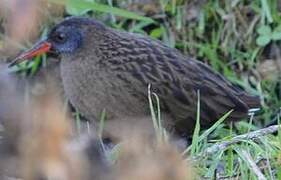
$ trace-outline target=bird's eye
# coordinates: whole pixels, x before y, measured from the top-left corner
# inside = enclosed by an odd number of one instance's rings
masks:
[[[66,34],[62,33],[58,33],[57,35],[56,33],[55,40],[56,42],[60,43],[64,43],[66,40]]]

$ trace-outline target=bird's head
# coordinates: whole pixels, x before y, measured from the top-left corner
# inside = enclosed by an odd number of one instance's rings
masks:
[[[45,53],[52,52],[58,54],[69,54],[73,53],[83,47],[85,41],[86,41],[90,38],[88,34],[93,31],[100,32],[105,30],[105,26],[101,23],[93,19],[77,17],[68,18],[55,26],[48,34],[45,38],[35,44],[33,47],[17,56],[10,65],[11,66],[19,63],[26,59],[30,59],[38,55]]]

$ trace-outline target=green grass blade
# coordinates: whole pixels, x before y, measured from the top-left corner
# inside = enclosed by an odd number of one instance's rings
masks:
[[[234,111],[232,110],[231,110],[224,115],[217,121],[208,129],[198,138],[199,140],[199,142],[203,140],[212,132],[222,123],[223,123],[226,118]]]
[[[269,23],[272,23],[273,21],[273,17],[272,19],[270,8],[267,0],[261,0],[262,8],[262,9],[264,12]]]
[[[158,130],[157,119],[154,108],[153,103],[151,92],[151,86],[149,83],[148,88],[148,97],[150,110],[153,123],[154,128],[157,135],[158,137],[159,128]]]
[[[114,7],[107,5],[94,2],[83,1],[79,0],[50,0],[48,1],[52,2],[65,5],[69,5],[75,7],[79,9],[89,9],[100,12],[108,13],[123,17],[131,19],[133,19],[145,21],[154,22],[154,20],[148,17],[145,17],[129,11]]]
[[[81,134],[81,123],[80,114],[77,110],[75,113],[75,119],[78,136],[79,135]]]
[[[105,123],[106,117],[106,111],[104,108],[101,114],[100,122],[99,127],[98,135],[101,139],[102,136]]]
[[[200,92],[198,89],[197,94],[197,112],[196,123],[192,139],[191,149],[191,153],[193,156],[196,152],[198,148],[199,139],[200,125]]]
[[[158,133],[161,139],[161,141],[164,140],[164,129],[162,125],[161,114],[160,106],[160,102],[159,98],[156,93],[152,93],[152,94],[155,98],[156,99],[157,111],[157,123],[159,132]]]
[[[232,110],[231,110],[228,112],[217,121],[208,129],[205,131],[204,132],[202,135],[198,136],[196,141],[199,141],[196,143],[198,143],[207,138],[207,136],[211,133],[222,123],[223,123],[223,121],[234,111]],[[192,145],[188,147],[183,153],[184,154],[188,153],[192,149],[193,144],[190,144]],[[196,130],[196,127],[195,128]],[[194,139],[194,136],[193,137]],[[192,141],[193,143],[193,140]]]

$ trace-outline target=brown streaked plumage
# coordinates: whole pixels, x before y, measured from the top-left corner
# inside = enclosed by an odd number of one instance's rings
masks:
[[[234,110],[229,117],[230,120],[238,120],[246,117],[249,108],[259,106],[259,98],[251,95],[233,85],[222,76],[214,71],[208,66],[200,62],[182,54],[178,50],[171,48],[156,40],[153,40],[148,37],[112,29],[94,19],[82,18],[69,18],[60,23],[53,28],[46,39],[36,44],[34,48],[24,53],[15,59],[15,63],[24,58],[30,58],[43,52],[54,51],[61,55],[62,59],[60,65],[63,84],[66,95],[70,101],[86,118],[98,120],[103,110],[106,110],[108,119],[128,119],[137,117],[141,119],[150,117],[147,93],[149,83],[151,86],[151,91],[156,93],[159,96],[164,120],[169,127],[176,130],[179,134],[190,134],[194,128],[197,104],[197,92],[200,91],[200,101],[201,105],[200,114],[202,127],[207,127],[211,125],[223,115],[232,109]]]

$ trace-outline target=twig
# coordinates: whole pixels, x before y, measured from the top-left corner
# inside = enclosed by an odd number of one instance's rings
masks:
[[[256,164],[251,156],[247,151],[243,150],[241,150],[241,153],[245,159],[248,163],[253,172],[254,172],[259,180],[266,180],[265,176],[264,176],[259,168]]]
[[[229,146],[236,143],[240,142],[244,140],[252,139],[256,139],[256,138],[277,132],[280,127],[281,129],[281,125],[272,125],[274,126],[269,126],[269,127],[258,130],[241,135],[239,135],[229,140],[217,143],[214,145],[206,149],[203,153],[203,155],[209,155],[217,152],[220,151],[224,150]]]

